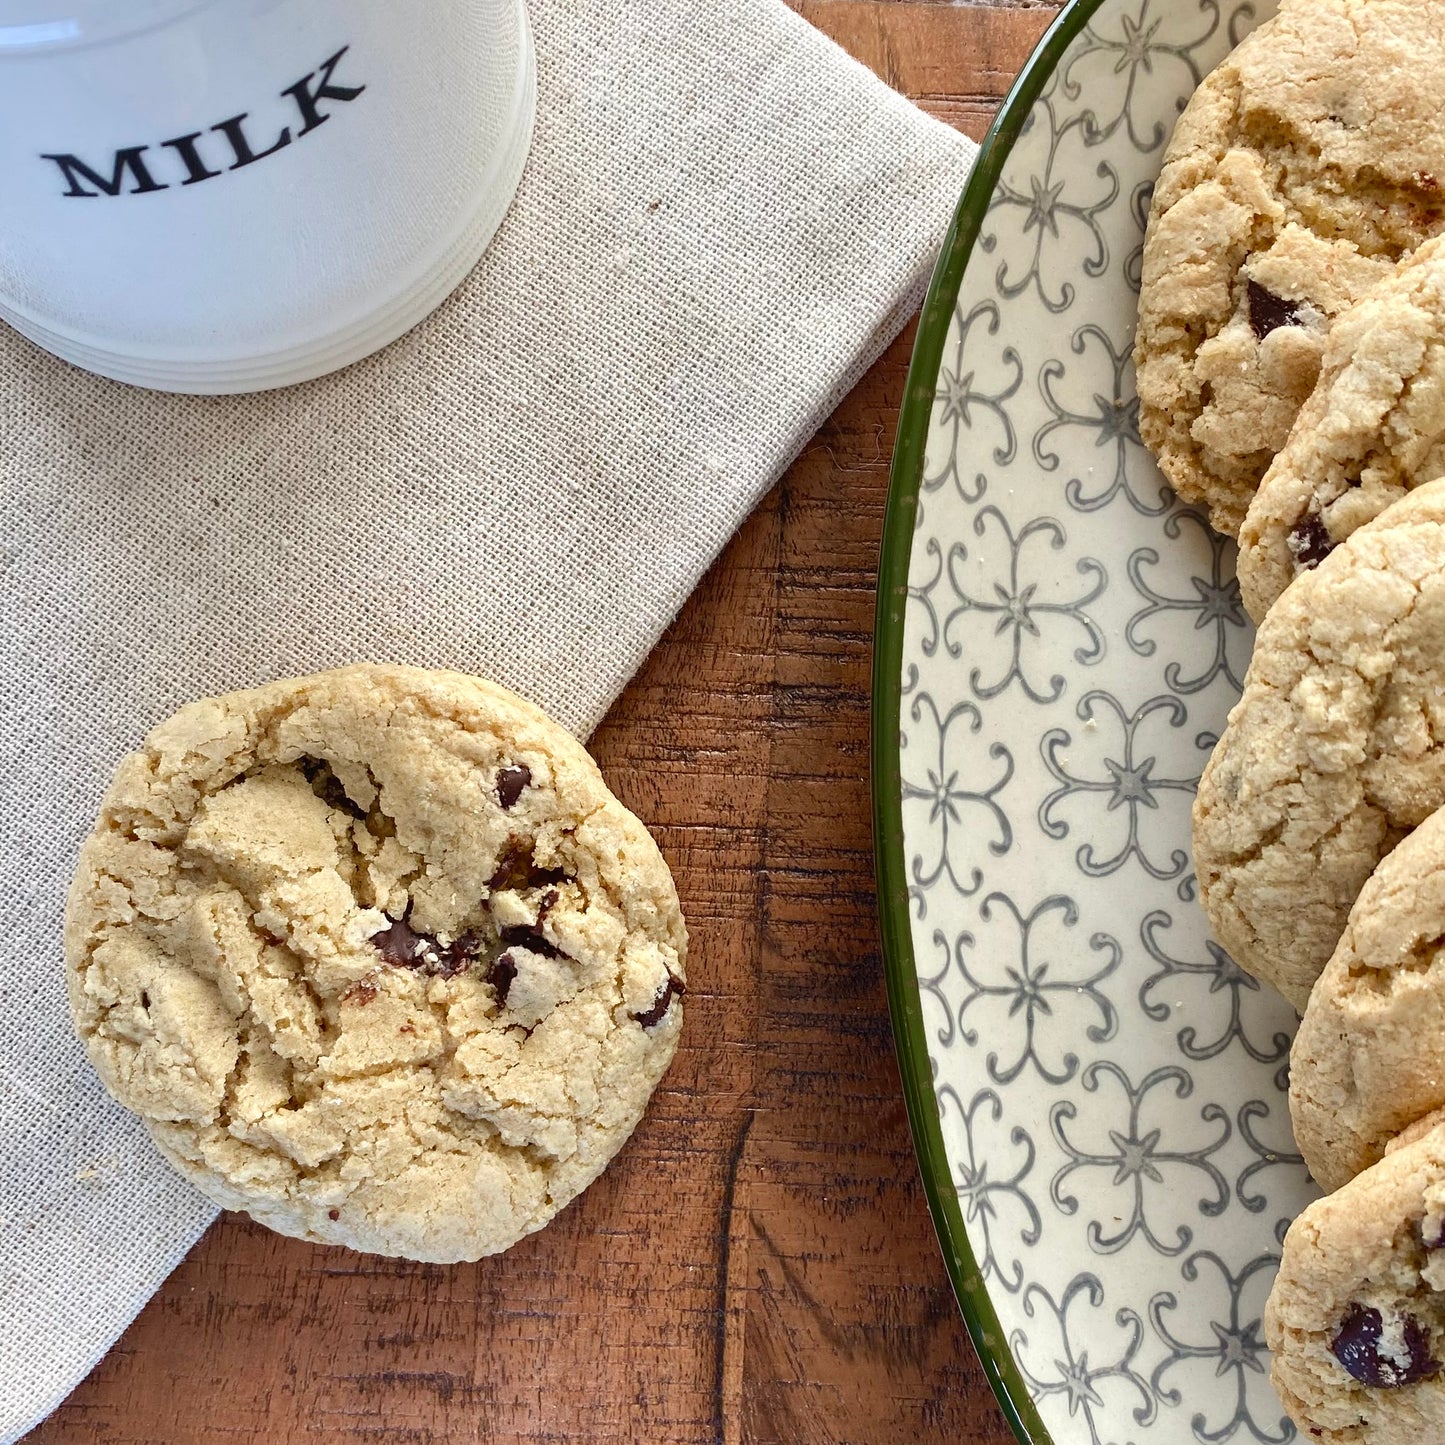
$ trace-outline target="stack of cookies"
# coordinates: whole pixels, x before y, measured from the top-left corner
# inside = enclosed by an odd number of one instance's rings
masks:
[[[1260,631],[1244,690],[1198,788],[1193,845],[1204,903],[1217,937],[1244,969],[1277,987],[1304,1015],[1291,1058],[1291,1108],[1300,1149],[1315,1178],[1331,1193],[1292,1225],[1266,1317],[1275,1385],[1287,1410],[1311,1439],[1379,1445],[1445,1439],[1445,644],[1445,33],[1445,0],[1285,0],[1277,17],[1253,32],[1200,87],[1178,123],[1154,197],[1145,251],[1136,354],[1143,434],[1181,497],[1207,505],[1214,527],[1239,539],[1241,594]]]

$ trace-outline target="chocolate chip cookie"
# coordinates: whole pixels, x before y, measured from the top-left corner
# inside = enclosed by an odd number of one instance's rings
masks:
[[[1272,983],[1302,1012],[1312,987],[1342,937],[1349,911],[1379,860],[1445,802],[1445,480],[1411,491],[1290,585],[1261,625],[1243,691],[1200,781],[1194,812],[1194,855],[1203,901],[1219,943],[1251,974]]]
[[[1284,1406],[1301,1430],[1301,1438],[1331,1445],[1424,1445],[1445,1437],[1445,1137],[1445,1128],[1437,1126],[1410,1144],[1395,1150],[1331,1195],[1312,1204],[1295,1220],[1286,1237],[1280,1269],[1265,1312],[1265,1337],[1273,1353],[1272,1380]]]
[[[1245,606],[1259,621],[1293,578],[1314,566],[1340,542],[1416,484],[1445,474],[1445,238],[1426,242],[1334,323],[1326,345],[1320,378],[1281,451],[1267,471],[1251,503],[1240,533],[1239,581]]]
[[[1361,890],[1340,943],[1312,991],[1290,1058],[1290,1105],[1296,1140],[1313,1177],[1326,1191],[1337,1188],[1384,1156],[1393,1136],[1445,1105],[1445,854],[1445,811],[1436,811],[1386,856]]]
[[[1237,536],[1251,496],[1315,384],[1330,322],[1420,243],[1445,227],[1445,8],[1430,0],[1284,0],[1277,16],[1248,36],[1199,87],[1176,126],[1155,191],[1145,244],[1136,349],[1141,435],[1182,498],[1207,504],[1215,528]]]
[[[597,1176],[630,1135],[675,1050],[682,1022],[686,937],[675,889],[660,852],[642,825],[613,798],[584,748],[529,703],[479,678],[402,668],[359,666],[193,703],[157,728],[120,766],[80,860],[67,911],[67,975],[76,1028],[109,1091],[138,1115],[171,1163],[213,1199],[290,1235],[421,1260],[456,1261],[499,1252],[542,1225]]]

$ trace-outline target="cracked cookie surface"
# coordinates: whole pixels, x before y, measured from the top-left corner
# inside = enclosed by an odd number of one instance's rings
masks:
[[[1291,1225],[1264,1318],[1266,1340],[1273,1354],[1272,1382],[1304,1439],[1333,1445],[1418,1445],[1441,1438],[1445,1425],[1445,1129],[1437,1126],[1393,1152],[1332,1194],[1311,1204]]]
[[[1290,1106],[1296,1140],[1313,1177],[1326,1190],[1334,1190],[1384,1156],[1394,1136],[1445,1105],[1445,1073],[1439,1065],[1445,1050],[1445,811],[1436,811],[1384,858],[1361,890],[1340,943],[1312,991],[1290,1057]]]
[[[1259,630],[1243,693],[1201,777],[1194,809],[1194,858],[1204,904],[1219,943],[1251,974],[1273,984],[1300,1012],[1344,931],[1349,911],[1380,858],[1445,802],[1445,480],[1410,492],[1288,587]]]
[[[170,1161],[212,1198],[287,1234],[440,1263],[496,1253],[542,1225],[596,1177],[630,1135],[675,1050],[682,1020],[686,934],[670,872],[646,829],[613,798],[584,748],[537,709],[498,686],[458,674],[364,665],[193,703],[162,724],[120,765],[79,863],[66,914],[67,979],[76,1028],[110,1093],[139,1116]]]
[[[1177,123],[1152,200],[1145,245],[1136,347],[1141,436],[1182,498],[1206,504],[1216,529],[1237,536],[1251,496],[1315,384],[1331,320],[1390,272],[1396,260],[1445,227],[1445,9],[1432,0],[1284,0],[1277,15],[1246,38],[1200,85]]]
[[[1260,483],[1241,528],[1238,573],[1243,600],[1252,617],[1260,621],[1294,577],[1316,565],[1338,544],[1417,484],[1445,475],[1445,238],[1428,241],[1334,323],[1326,344],[1320,376],[1287,441]]]

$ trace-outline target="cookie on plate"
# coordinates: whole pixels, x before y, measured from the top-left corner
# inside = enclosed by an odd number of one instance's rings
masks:
[[[168,1159],[211,1198],[289,1235],[443,1263],[499,1252],[545,1224],[600,1173],[631,1133],[675,1050],[681,1026],[686,936],[671,875],[650,835],[611,795],[585,749],[537,709],[504,689],[466,675],[363,665],[197,702],[178,711],[121,764],[80,859],[67,910],[68,987],[76,1028],[110,1093],[140,1117]]]
[[[1243,692],[1201,778],[1194,808],[1194,858],[1203,901],[1218,941],[1246,971],[1272,984],[1303,1012],[1312,986],[1340,941],[1350,909],[1382,857],[1445,802],[1445,480],[1411,491],[1290,585],[1260,627]]]
[[[1136,347],[1141,435],[1183,499],[1207,504],[1215,528],[1236,536],[1251,496],[1315,384],[1330,321],[1388,273],[1395,262],[1445,225],[1445,7],[1432,0],[1284,0],[1277,15],[1246,38],[1198,88],[1176,126],[1154,194],[1145,245]]]
[[[1258,622],[1294,577],[1317,564],[1331,549],[1415,485],[1445,474],[1445,237],[1426,242],[1391,275],[1335,321],[1326,344],[1320,378],[1281,451],[1259,485],[1240,532],[1239,582],[1246,609]]]
[[[1390,1154],[1332,1194],[1310,1205],[1294,1222],[1286,1236],[1280,1268],[1265,1311],[1265,1338],[1273,1353],[1272,1380],[1284,1406],[1301,1430],[1301,1438],[1331,1445],[1423,1445],[1445,1437],[1445,1128],[1438,1126]]]
[[[1290,1058],[1290,1105],[1296,1141],[1313,1177],[1326,1190],[1336,1189],[1382,1157],[1395,1135],[1445,1105],[1445,811],[1436,811],[1385,857],[1361,890],[1339,944],[1312,991]]]

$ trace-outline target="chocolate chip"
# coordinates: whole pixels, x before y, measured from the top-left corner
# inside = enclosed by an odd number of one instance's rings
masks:
[[[488,886],[492,892],[525,888],[531,850],[523,841],[513,837],[504,846]]]
[[[328,1218],[333,1221],[339,1220],[339,1209],[333,1208],[328,1211]]]
[[[142,990],[140,994],[140,1003],[142,1008],[148,1011],[151,1006],[151,999],[148,991]]]
[[[433,971],[442,977],[452,977],[466,969],[475,959],[480,950],[480,941],[476,935],[469,932],[461,935],[443,950],[443,963]]]
[[[300,760],[302,771],[314,793],[333,809],[342,811],[357,819],[364,819],[367,813],[350,798],[342,784],[326,761],[308,757]]]
[[[489,883],[490,891],[519,890],[557,884],[567,881],[567,874],[561,868],[543,869],[535,865],[534,843],[513,835],[503,849],[497,867]]]
[[[495,992],[499,1006],[505,1007],[509,990],[517,975],[517,965],[510,953],[503,952],[493,962],[488,973],[487,980]]]
[[[1335,544],[1318,512],[1310,511],[1298,520],[1288,536],[1288,546],[1297,566],[1304,571],[1318,566],[1334,549]]]
[[[530,784],[532,777],[530,769],[524,765],[519,764],[504,767],[498,771],[496,782],[496,790],[500,805],[505,811],[514,807],[524,789]]]
[[[1380,1310],[1355,1304],[1350,1307],[1339,1327],[1331,1348],[1338,1361],[1354,1379],[1372,1388],[1395,1388],[1415,1383],[1440,1371],[1440,1364],[1430,1358],[1428,1337],[1415,1316],[1403,1315],[1401,1336],[1405,1358],[1401,1360],[1394,1351],[1387,1352],[1382,1348],[1383,1322]]]
[[[674,998],[682,996],[685,992],[685,984],[669,973],[667,980],[651,1007],[642,1014],[634,1014],[633,1018],[645,1029],[650,1029],[661,1023],[667,1014]]]
[[[393,966],[417,969],[438,977],[452,977],[464,970],[472,961],[479,950],[479,941],[474,934],[465,933],[449,944],[444,944],[435,936],[415,930],[409,923],[410,907],[402,919],[391,921],[390,927],[372,936],[371,941],[387,963]]]
[[[392,920],[389,928],[371,936],[371,942],[379,951],[386,962],[394,966],[413,967],[420,966],[428,945],[435,945],[435,939],[417,932],[410,925],[408,920],[410,909],[401,920]]]
[[[534,928],[526,925],[511,925],[499,929],[501,941],[507,945],[525,948],[529,951],[550,959],[563,959],[568,956]]]
[[[560,892],[555,888],[549,888],[540,901],[535,925],[539,927],[543,921],[560,899]]]
[[[1257,338],[1261,339],[1280,327],[1297,324],[1300,318],[1295,304],[1277,296],[1253,280],[1246,282],[1250,326]]]

